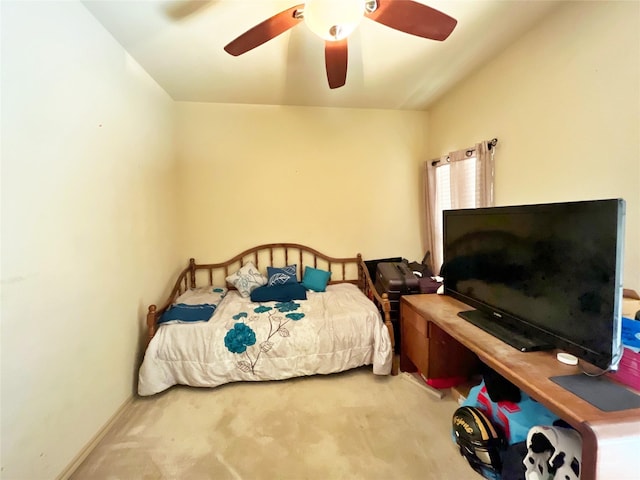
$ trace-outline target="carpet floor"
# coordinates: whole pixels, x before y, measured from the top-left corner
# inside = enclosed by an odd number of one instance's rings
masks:
[[[211,389],[176,387],[152,397],[136,398],[97,446],[71,476],[73,480],[125,479],[246,480],[384,479],[413,480],[481,479],[459,454],[451,438],[451,418],[458,404],[449,396],[439,399],[404,375],[382,377],[373,375],[369,366],[337,374],[261,383],[234,383]]]

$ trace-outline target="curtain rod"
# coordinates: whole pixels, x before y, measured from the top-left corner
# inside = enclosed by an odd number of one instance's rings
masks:
[[[496,138],[491,139],[493,140],[487,141],[487,147],[490,152],[497,144],[498,140],[497,138]],[[466,153],[469,157],[475,150],[475,148],[474,148],[466,150]],[[434,166],[441,162],[439,161],[441,160],[435,160],[431,162],[431,165]],[[447,155],[447,161],[449,161],[449,157]]]

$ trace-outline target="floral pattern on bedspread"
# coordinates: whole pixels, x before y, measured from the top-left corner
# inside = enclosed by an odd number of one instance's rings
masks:
[[[251,381],[276,380],[308,375],[334,373],[365,365],[373,365],[373,374],[390,374],[392,354],[390,335],[375,305],[353,284],[328,285],[326,293],[309,291],[306,300],[255,303],[231,290],[220,303],[209,322],[186,325],[160,326],[148,346],[139,374],[138,394],[152,395],[177,384],[205,387],[212,387],[235,381]]]
[[[262,353],[268,353],[275,344],[270,340],[277,334],[281,337],[289,337],[290,333],[286,326],[289,321],[298,321],[304,317],[305,313],[290,313],[300,308],[300,304],[292,301],[290,302],[277,302],[274,307],[261,305],[252,310],[257,315],[250,318],[254,321],[258,321],[258,315],[267,314],[270,327],[266,339],[259,344],[256,352],[248,352],[248,348],[254,346],[256,342],[256,334],[247,324],[240,322],[236,323],[227,333],[224,338],[225,345],[230,352],[238,354],[244,354],[244,358],[238,361],[237,366],[241,371],[255,373],[255,367]],[[245,311],[231,317],[236,320],[247,318],[248,315]],[[278,314],[285,314],[284,317]]]

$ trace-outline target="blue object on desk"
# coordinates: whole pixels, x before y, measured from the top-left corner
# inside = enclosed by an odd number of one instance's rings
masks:
[[[640,321],[631,319],[630,318],[622,317],[622,329],[621,336],[623,345],[634,348],[640,348]]]

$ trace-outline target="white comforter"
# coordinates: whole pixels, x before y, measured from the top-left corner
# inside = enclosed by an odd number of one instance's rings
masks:
[[[307,375],[333,373],[373,363],[373,373],[383,375],[391,373],[392,351],[389,334],[376,307],[357,287],[351,284],[328,285],[326,292],[320,293],[309,291],[307,300],[296,300],[285,303],[274,302],[254,303],[231,290],[222,301],[209,322],[193,324],[178,324],[161,326],[149,344],[139,374],[138,393],[143,396],[155,394],[177,384],[205,387],[212,387],[235,381],[277,380]]]

